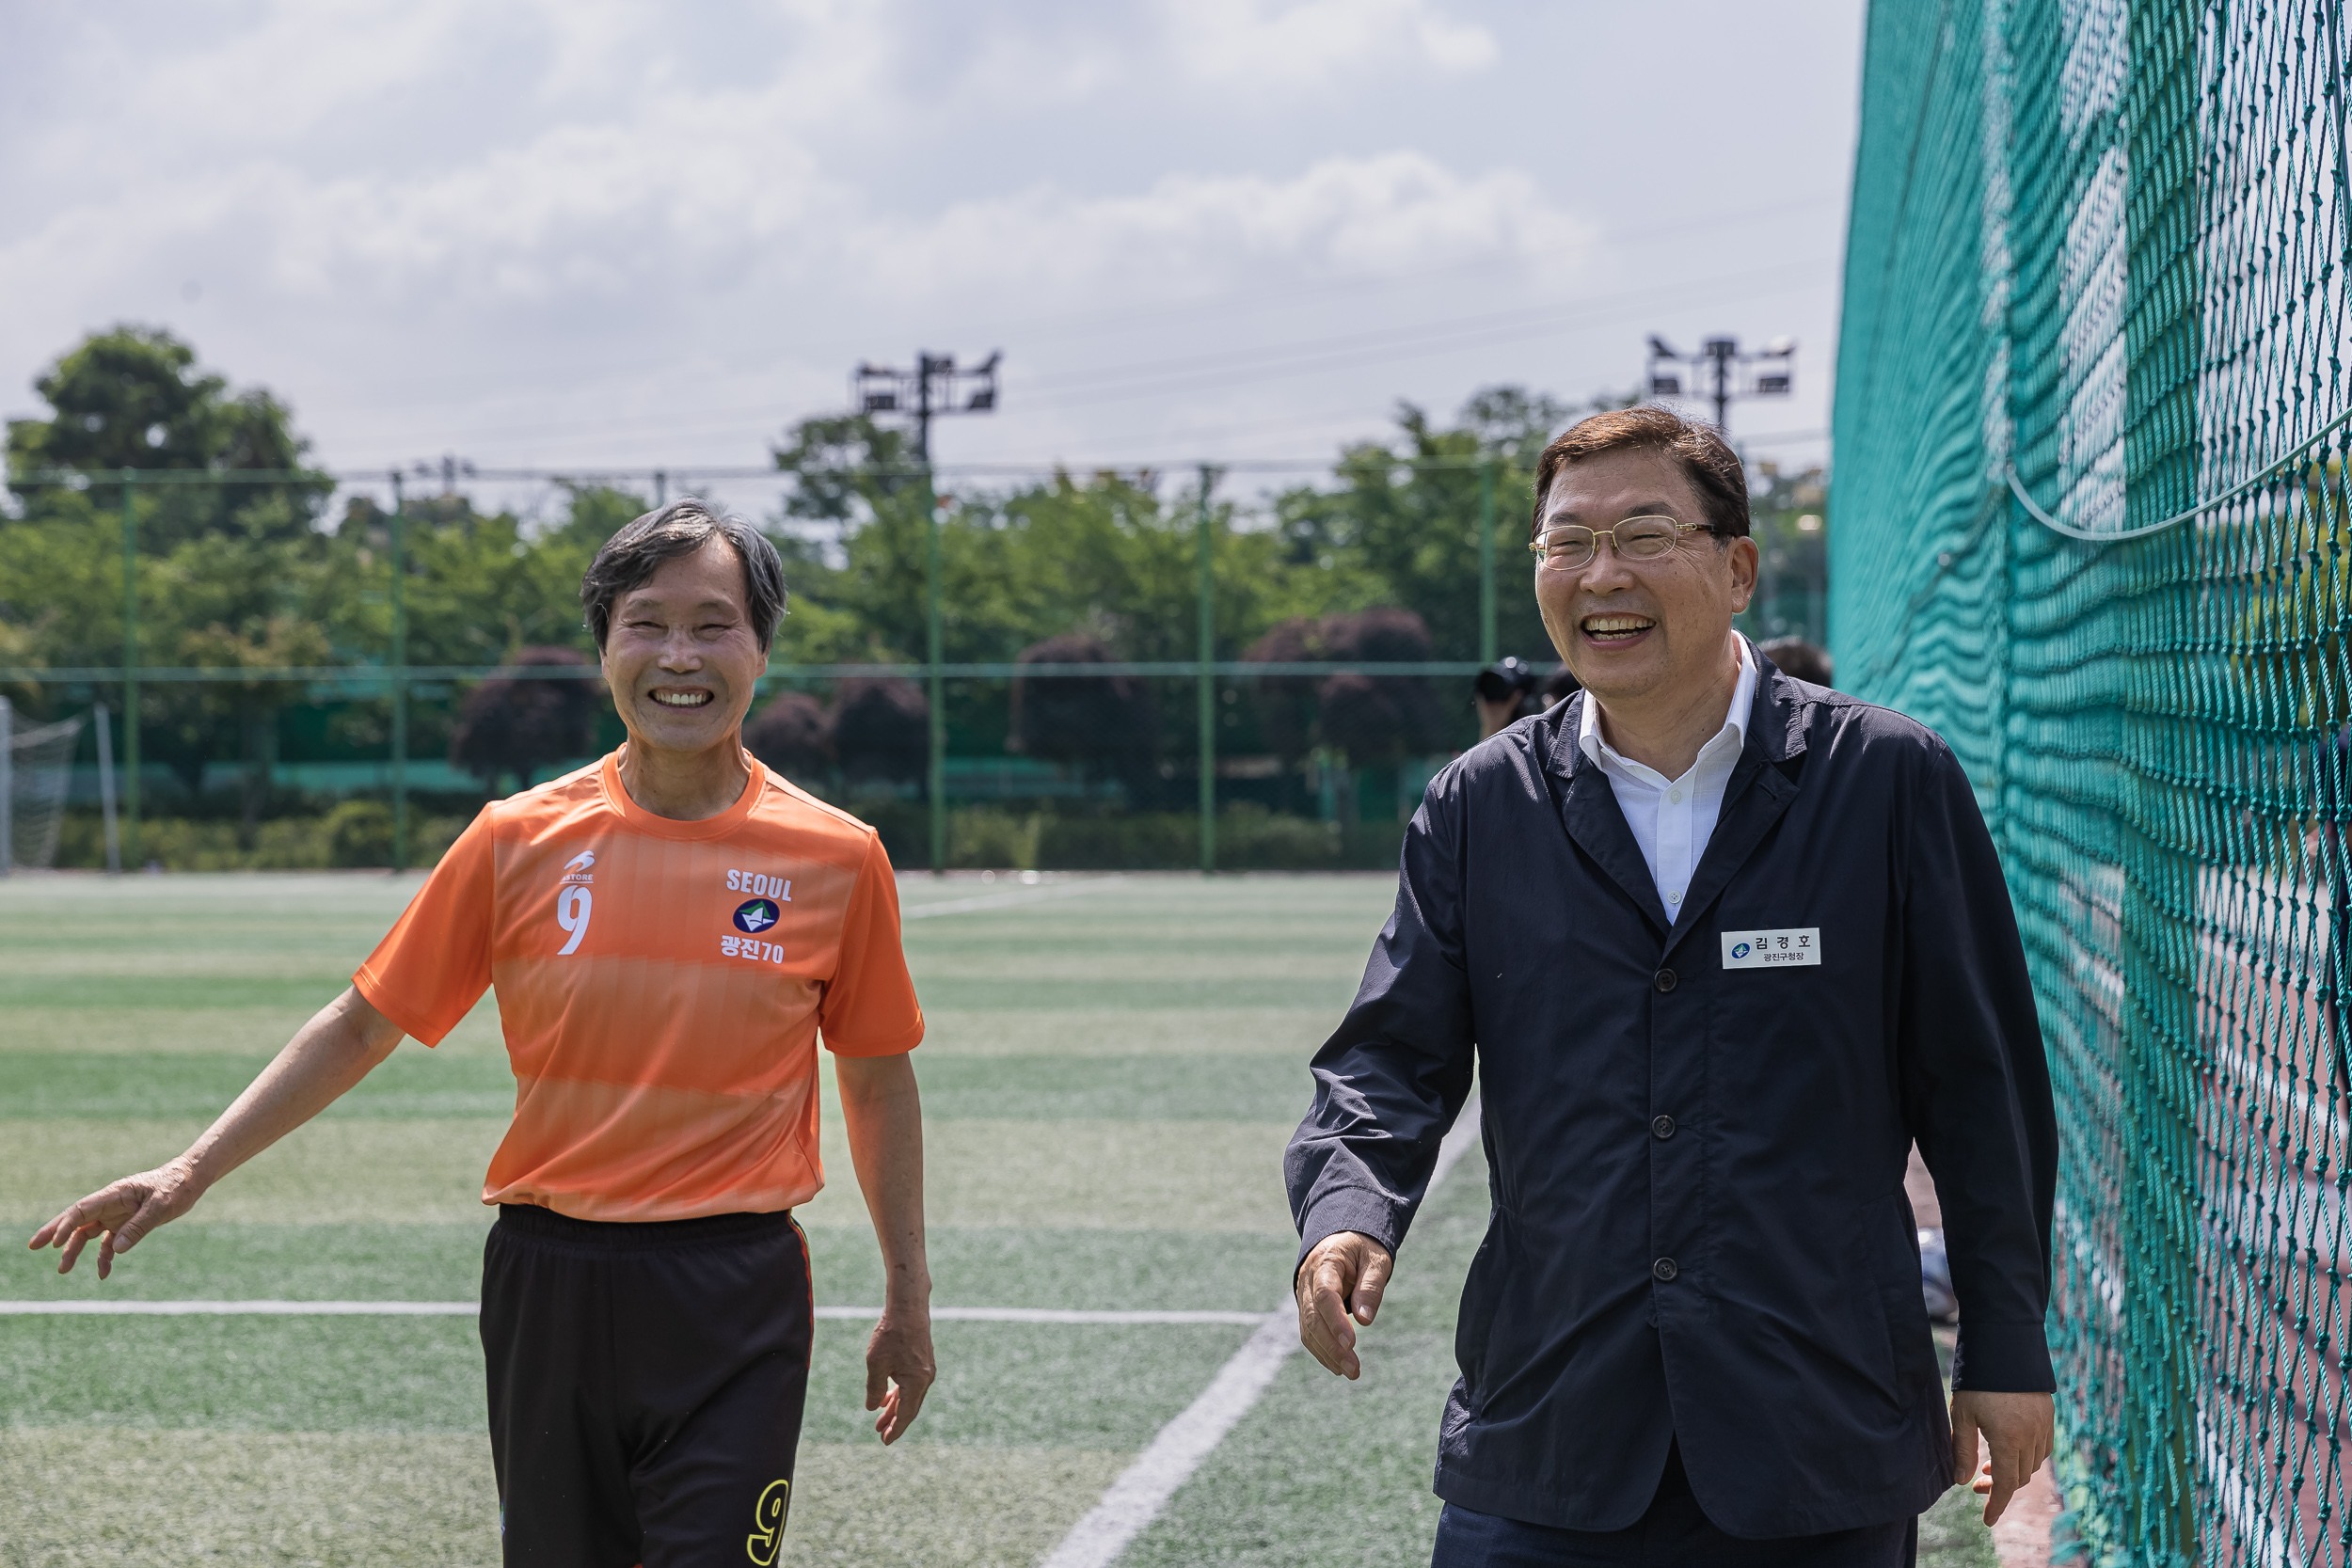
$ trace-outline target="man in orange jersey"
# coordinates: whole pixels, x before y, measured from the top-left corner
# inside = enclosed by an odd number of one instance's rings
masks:
[[[619,1568],[779,1558],[814,1328],[805,1242],[788,1212],[818,1191],[817,1041],[834,1053],[848,1142],[887,1267],[886,1303],[867,1347],[867,1403],[885,1444],[913,1423],[934,1375],[924,1235],[920,1106],[910,1058],[924,1025],[901,952],[892,869],[873,830],[773,776],[741,748],[740,728],[787,597],[777,552],[749,525],[689,499],[637,519],[613,537],[590,568],[580,593],[628,741],[595,766],[487,806],[457,841],[345,992],[312,1019],[215,1125],[179,1158],[87,1196],[33,1235],[32,1246],[62,1246],[61,1273],[96,1238],[101,1276],[149,1230],[189,1211],[214,1182],[327,1106],[411,1036],[436,1045],[493,985],[517,1086],[514,1120],[489,1168],[483,1201],[500,1207],[485,1250],[481,1318],[505,1561]]]

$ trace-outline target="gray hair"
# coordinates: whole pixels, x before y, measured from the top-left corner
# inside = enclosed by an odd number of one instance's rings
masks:
[[[664,562],[697,552],[714,538],[723,538],[736,553],[744,572],[748,613],[760,645],[768,646],[788,600],[782,562],[772,543],[748,521],[735,514],[715,512],[707,501],[690,497],[641,515],[618,531],[599,551],[583,578],[580,592],[587,625],[600,652],[607,642],[612,605],[621,595],[644,585]]]

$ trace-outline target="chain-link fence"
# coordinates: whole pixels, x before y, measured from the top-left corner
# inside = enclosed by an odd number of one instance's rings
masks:
[[[2347,1190],[2352,1184],[2345,974],[2352,778],[2352,526],[2344,488],[2347,185],[2342,6],[2074,0],[1953,0],[1871,8],[1834,431],[1838,463],[1832,619],[1842,683],[1935,724],[1968,767],[2003,849],[2038,990],[2063,1129],[2052,1330],[2060,1363],[2060,1455],[2074,1552],[2101,1563],[2343,1563],[2346,1558]]]

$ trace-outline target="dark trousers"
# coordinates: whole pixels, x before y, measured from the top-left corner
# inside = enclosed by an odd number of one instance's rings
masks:
[[[1431,1568],[1600,1568],[1604,1565],[1639,1565],[1648,1568],[1912,1568],[1917,1550],[1916,1519],[1803,1537],[1750,1539],[1728,1535],[1708,1519],[1692,1495],[1677,1445],[1671,1446],[1658,1493],[1644,1516],[1629,1528],[1612,1531],[1581,1531],[1532,1524],[1448,1505],[1442,1512]]]
[[[504,1563],[586,1568],[669,1568],[723,1561],[768,1566],[780,1560],[809,1366],[814,1318],[804,1238],[787,1214],[730,1214],[677,1222],[609,1224],[573,1220],[537,1208],[504,1206],[485,1245],[481,1321]]]

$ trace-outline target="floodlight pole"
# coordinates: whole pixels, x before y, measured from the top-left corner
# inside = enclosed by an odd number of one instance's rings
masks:
[[[920,495],[926,525],[927,664],[929,738],[927,779],[930,839],[930,869],[935,877],[943,877],[946,868],[947,816],[945,790],[946,721],[944,707],[944,633],[942,601],[942,548],[939,510],[930,468],[926,461],[920,471]]]
[[[1196,513],[1198,659],[1197,691],[1199,751],[1200,868],[1203,874],[1214,873],[1216,863],[1216,697],[1215,678],[1214,517],[1211,501],[1215,471],[1205,464],[1200,468],[1200,488]]]
[[[914,382],[916,401],[915,420],[915,454],[917,463],[928,472],[930,467],[929,430],[932,413],[932,378],[935,360],[929,353],[918,352]],[[947,361],[952,369],[952,358]]]
[[[1479,560],[1480,563],[1479,660],[1482,665],[1493,664],[1498,657],[1496,561],[1496,478],[1494,462],[1489,459],[1482,464],[1479,474]]]
[[[979,366],[960,372],[953,356],[918,351],[914,372],[860,362],[851,376],[852,401],[861,415],[911,414],[926,531],[927,682],[930,710],[928,780],[932,874],[943,877],[946,868],[947,821],[945,784],[946,725],[943,666],[944,649],[941,523],[929,447],[930,423],[936,415],[993,413],[996,399],[996,372],[1002,351],[993,352]],[[957,382],[964,382],[968,390],[959,399]]]
[[[393,816],[392,870],[397,875],[408,866],[408,803],[406,786],[408,697],[405,598],[405,489],[402,475],[395,469],[390,475],[393,505],[389,518],[390,579],[389,598],[390,612],[391,736],[390,785]]]
[[[1737,352],[1736,341],[1725,338],[1708,340],[1702,348],[1708,360],[1711,362],[1712,379],[1712,398],[1716,413],[1715,422],[1719,432],[1728,434],[1727,412],[1731,395],[1729,368]]]
[[[125,469],[121,472],[122,492],[123,669],[124,705],[124,857],[134,864],[141,863],[141,776],[138,606],[136,515],[134,495],[136,470]]]

